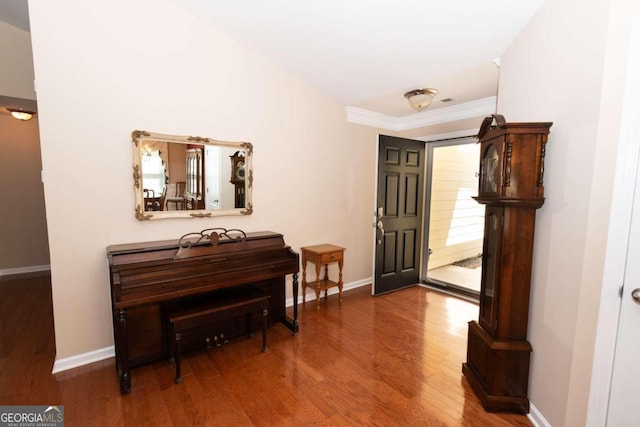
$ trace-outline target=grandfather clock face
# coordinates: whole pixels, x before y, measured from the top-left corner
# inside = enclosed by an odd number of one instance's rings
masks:
[[[500,173],[498,149],[494,145],[489,145],[484,154],[481,164],[481,175],[480,192],[485,193],[497,193],[498,189]]]
[[[235,179],[240,180],[244,180],[245,178],[245,166],[244,161],[240,161],[236,164],[235,169]]]

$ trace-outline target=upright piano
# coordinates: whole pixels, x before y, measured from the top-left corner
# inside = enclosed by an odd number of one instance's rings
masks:
[[[162,318],[162,309],[164,303],[179,304],[181,299],[193,299],[200,295],[210,297],[219,289],[252,284],[270,295],[269,324],[280,322],[293,333],[298,332],[297,304],[299,261],[299,255],[285,244],[283,235],[272,232],[245,233],[240,230],[208,229],[198,233],[191,233],[178,240],[138,243],[108,246],[107,251],[110,273],[116,364],[122,393],[129,392],[131,385],[130,368],[166,358],[169,353],[165,327]],[[285,307],[285,291],[286,277],[292,273],[293,299],[293,319],[287,315]]]

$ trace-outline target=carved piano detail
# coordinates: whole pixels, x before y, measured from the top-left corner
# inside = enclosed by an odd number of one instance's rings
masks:
[[[281,234],[271,232],[245,233],[239,230],[211,229],[186,235],[178,241],[162,241],[109,246],[107,250],[110,272],[116,361],[122,393],[126,393],[131,387],[130,368],[166,358],[168,353],[168,345],[162,319],[162,304],[170,301],[174,304],[187,296],[208,295],[219,289],[251,284],[270,294],[269,324],[280,322],[295,334],[298,330],[297,307],[299,255],[286,245]],[[287,317],[285,307],[285,279],[287,274],[293,274],[293,318]]]

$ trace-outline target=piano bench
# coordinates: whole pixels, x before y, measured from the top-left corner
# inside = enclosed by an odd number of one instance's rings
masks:
[[[270,295],[253,286],[243,286],[243,287],[223,289],[209,294],[204,298],[200,297],[184,300],[177,300],[165,305],[165,316],[169,338],[170,355],[174,357],[176,373],[175,382],[178,383],[182,382],[180,361],[181,355],[181,343],[183,335],[195,330],[212,326],[222,317],[245,315],[247,332],[248,336],[252,337],[252,313],[261,309],[262,315],[262,352],[267,352],[266,333]]]

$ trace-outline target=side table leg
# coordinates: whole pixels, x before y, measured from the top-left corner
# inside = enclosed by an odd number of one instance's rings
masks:
[[[328,271],[328,264],[325,264],[324,267],[324,280],[327,285],[328,283],[329,278]],[[327,300],[328,296],[328,288],[329,287],[325,288],[325,300]]]
[[[307,265],[305,252],[303,250],[302,255],[302,290],[303,306],[306,302],[306,290],[307,286],[306,273],[306,263]]]
[[[316,309],[319,310],[320,306],[320,288],[321,268],[321,264],[317,263],[315,264],[316,270],[316,281],[315,285],[316,303]]]
[[[342,297],[343,281],[343,260],[338,261],[339,267],[339,279],[338,283],[339,293],[339,302],[341,305],[342,301]]]

